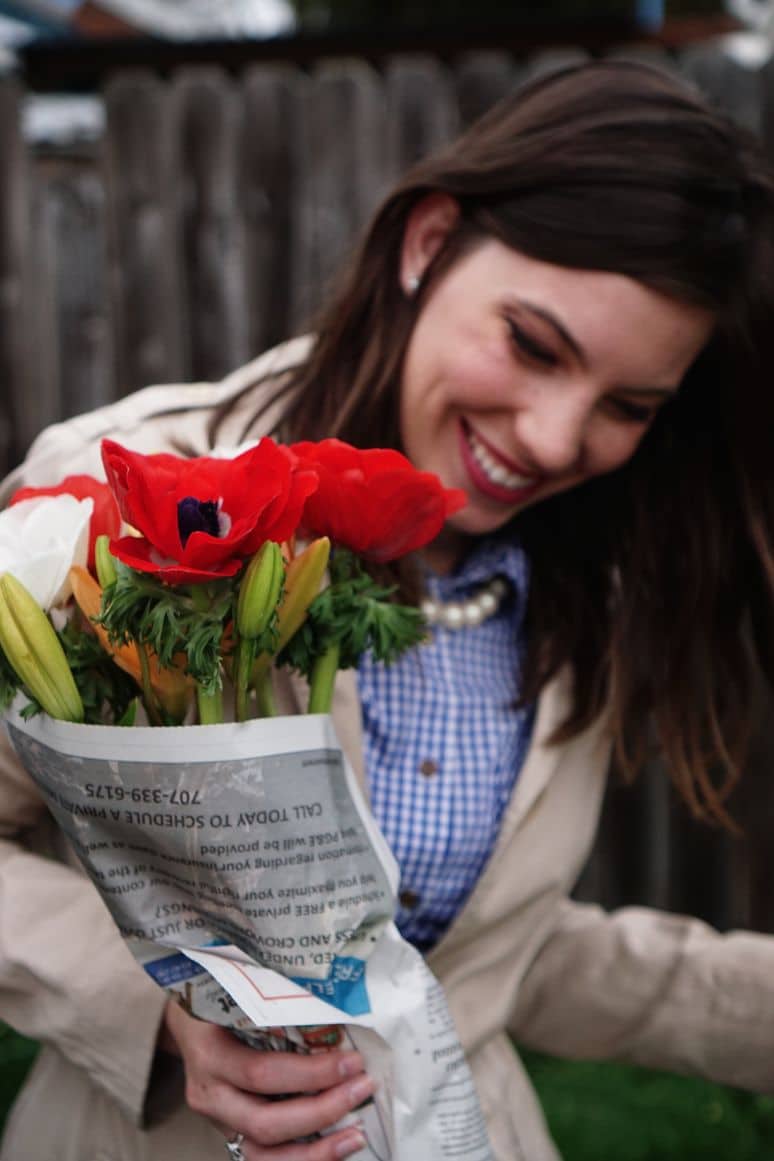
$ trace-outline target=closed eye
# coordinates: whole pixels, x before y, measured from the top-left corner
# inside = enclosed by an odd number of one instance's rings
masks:
[[[510,338],[519,353],[524,356],[547,367],[553,367],[558,365],[559,359],[555,352],[542,344],[520,326],[511,318],[507,317],[505,321],[508,327]]]
[[[650,404],[640,404],[624,398],[610,398],[608,402],[618,416],[626,422],[637,424],[644,424],[653,419],[659,409],[658,405]]]

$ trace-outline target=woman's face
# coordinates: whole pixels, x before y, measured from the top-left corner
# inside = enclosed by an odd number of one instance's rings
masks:
[[[630,458],[660,409],[676,391],[685,373],[710,336],[714,320],[711,311],[677,302],[623,275],[559,267],[532,259],[495,240],[486,240],[461,257],[428,293],[408,344],[401,386],[401,431],[406,453],[418,469],[436,472],[446,486],[464,488],[470,501],[454,518],[428,554],[436,568],[449,570],[464,552],[469,537],[494,532],[524,508],[622,465]],[[420,276],[448,229],[441,220],[453,202],[432,198],[415,210],[407,229],[401,274],[406,289],[412,276]]]

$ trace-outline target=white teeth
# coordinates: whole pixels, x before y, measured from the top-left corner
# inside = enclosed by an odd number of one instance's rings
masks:
[[[523,476],[506,470],[476,437],[472,431],[468,431],[467,436],[469,445],[474,458],[491,482],[501,487],[515,489],[526,486],[534,482],[532,477]]]

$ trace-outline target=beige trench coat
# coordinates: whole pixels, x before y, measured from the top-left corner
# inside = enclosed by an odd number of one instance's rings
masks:
[[[612,915],[567,899],[594,841],[610,746],[603,721],[561,747],[547,741],[567,708],[567,678],[560,678],[542,693],[531,747],[503,821],[496,848],[468,903],[428,960],[444,986],[474,1073],[497,1161],[556,1161],[557,1156],[529,1081],[508,1039],[558,1055],[614,1058],[690,1072],[763,1091],[774,1091],[774,940],[746,932],[720,936],[697,921],[632,908]],[[28,779],[6,747],[0,750],[0,1018],[45,1045],[10,1118],[0,1156],[5,1161],[210,1161],[224,1155],[222,1136],[182,1104],[178,1064],[153,1052],[165,997],[132,961],[92,885],[80,871]],[[260,433],[248,420],[263,392],[262,383],[302,356],[304,340],[296,340],[241,369],[221,383],[150,388],[107,408],[43,432],[22,467],[2,486],[2,503],[18,485],[54,483],[71,471],[99,472],[99,440],[107,434],[143,452],[177,448],[194,453],[209,449],[208,425],[216,405],[235,403],[217,438],[226,445]],[[353,675],[345,672],[338,683],[334,715],[342,742],[362,780],[359,709]],[[289,713],[298,706],[298,689],[288,681],[279,692]],[[271,413],[262,418],[260,430],[272,430]]]

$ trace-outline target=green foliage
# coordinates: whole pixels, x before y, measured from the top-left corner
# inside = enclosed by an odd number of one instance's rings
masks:
[[[315,661],[326,653],[330,645],[339,645],[339,667],[343,669],[355,667],[364,651],[371,650],[376,660],[390,664],[403,652],[423,639],[426,631],[424,619],[418,608],[393,603],[391,599],[394,589],[380,586],[364,571],[356,557],[347,550],[337,549],[330,560],[330,584],[310,604],[305,622],[278,656],[278,663],[290,665],[310,679]]]
[[[0,1023],[0,1127],[1,1129],[13,1101],[33,1062],[38,1050],[37,1043],[17,1034]]]
[[[138,693],[137,685],[131,676],[119,668],[105,651],[94,634],[82,624],[73,620],[58,634],[84,706],[84,721],[88,724],[100,724],[105,722],[105,709],[109,707],[115,724],[119,724],[131,717],[131,711]]]
[[[4,651],[0,648],[0,712],[3,712],[11,703],[21,685],[19,678],[6,657]]]
[[[567,1062],[534,1053],[521,1053],[543,1105],[550,1128],[564,1161],[600,1161],[603,1157],[623,1161],[766,1161],[774,1156],[774,1098],[723,1087],[701,1079],[607,1062]]]
[[[187,671],[207,694],[214,694],[222,688],[221,649],[224,632],[234,613],[233,584],[231,580],[216,580],[207,585],[191,586],[191,590],[168,586],[150,574],[137,572],[118,562],[116,581],[103,591],[102,608],[98,622],[104,627],[113,643],[122,644],[130,640],[150,646],[163,668],[173,668],[175,655],[186,654]]]

